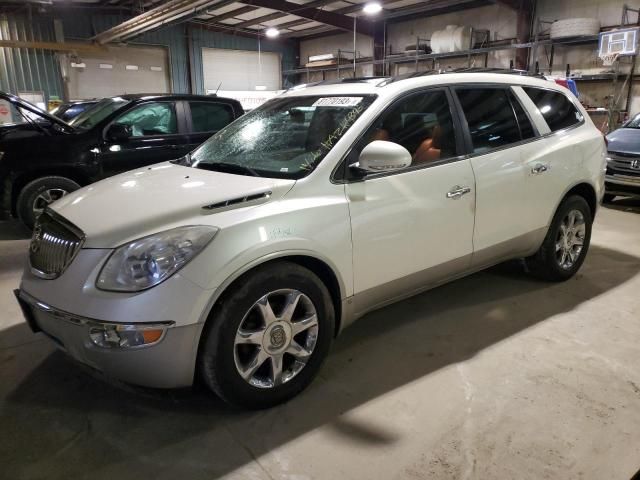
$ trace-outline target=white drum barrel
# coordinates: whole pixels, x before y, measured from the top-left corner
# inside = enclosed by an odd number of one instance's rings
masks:
[[[467,26],[447,25],[444,30],[439,30],[434,32],[431,38],[431,46],[433,53],[449,53],[459,51],[468,50],[470,47],[472,32],[471,27]]]

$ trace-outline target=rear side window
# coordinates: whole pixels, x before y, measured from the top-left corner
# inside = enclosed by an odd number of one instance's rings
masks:
[[[522,87],[537,107],[543,116],[552,132],[554,132],[577,124],[583,122],[583,116],[570,100],[564,94],[554,91],[530,87]]]
[[[234,120],[234,116],[232,108],[227,104],[208,102],[189,102],[191,113],[193,133],[208,132],[215,132],[223,128]]]
[[[459,88],[456,92],[466,118],[471,137],[474,153],[481,153],[513,143],[519,142],[522,138],[516,117],[506,89],[496,88]]]

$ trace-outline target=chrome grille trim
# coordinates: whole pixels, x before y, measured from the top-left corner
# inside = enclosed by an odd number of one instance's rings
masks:
[[[612,173],[620,173],[633,176],[640,176],[640,169],[632,167],[632,163],[640,162],[640,156],[636,155],[619,153],[620,152],[609,152],[610,161],[608,161],[607,165],[612,171]]]
[[[35,226],[29,249],[29,257],[31,272],[38,277],[45,279],[54,279],[60,276],[72,262],[84,243],[85,237],[81,230],[48,208],[38,219]]]

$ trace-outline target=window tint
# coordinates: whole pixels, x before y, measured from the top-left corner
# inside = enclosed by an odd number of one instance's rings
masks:
[[[513,143],[521,141],[521,135],[508,94],[508,90],[499,88],[462,88],[456,90],[459,99],[469,127],[474,153],[481,153]]]
[[[191,110],[192,126],[193,132],[215,132],[221,129],[233,121],[234,117],[233,112],[230,106],[222,103],[194,102],[188,102]]]
[[[522,139],[527,139],[535,137],[536,135],[530,120],[521,104],[518,99],[512,91],[509,91],[509,95],[517,120],[520,130]]]
[[[177,120],[174,103],[148,103],[133,108],[120,117],[114,122],[117,124],[131,126],[132,137],[137,137],[174,134],[178,133]]]
[[[378,120],[374,126],[365,136],[365,140],[362,147],[374,140],[383,140],[397,143],[405,147],[412,155],[412,166],[423,164],[449,158],[456,155],[456,145],[453,124],[448,100],[444,91],[432,91],[413,94],[393,104]]]
[[[525,87],[524,90],[538,108],[542,114],[552,132],[566,128],[579,123],[583,121],[583,117],[570,100],[563,94],[558,92],[536,88]]]

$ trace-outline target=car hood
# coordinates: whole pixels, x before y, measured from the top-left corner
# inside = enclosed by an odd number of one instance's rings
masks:
[[[80,228],[86,235],[85,248],[113,248],[129,241],[185,224],[216,224],[207,217],[220,211],[263,203],[281,197],[295,184],[295,180],[286,180],[238,175],[197,169],[167,162],[111,177],[83,188],[58,200],[50,208]],[[253,195],[256,199],[245,199]]]
[[[3,92],[0,92],[0,99],[5,100],[34,114],[54,124],[58,125],[67,131],[74,131],[75,129],[69,124],[34,105],[14,95]]]
[[[630,128],[620,128],[607,135],[608,145],[608,150],[614,152],[628,153],[640,155],[640,129]]]

